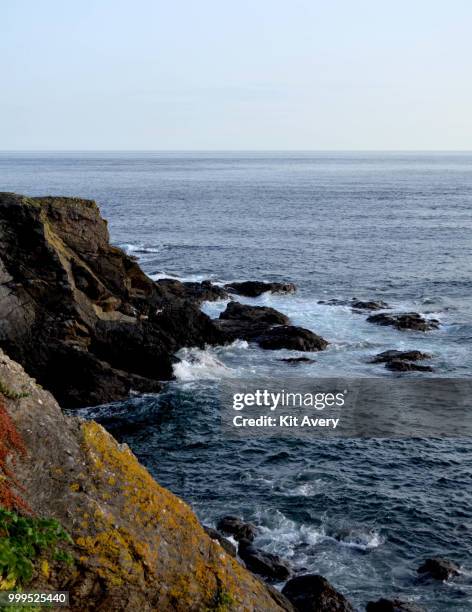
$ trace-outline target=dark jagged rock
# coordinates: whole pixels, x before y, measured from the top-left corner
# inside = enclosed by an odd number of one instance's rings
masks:
[[[316,360],[305,357],[296,357],[292,358],[283,358],[278,360],[290,364],[295,365],[303,363],[316,362],[314,361]]]
[[[257,342],[261,348],[271,350],[285,349],[301,351],[319,351],[323,350],[328,346],[328,342],[324,339],[311,331],[301,327],[284,325],[275,327],[269,330],[257,339]]]
[[[94,201],[60,197],[29,198],[13,194],[0,194],[0,346],[42,384],[51,390],[65,408],[104,403],[124,398],[131,390],[155,392],[160,389],[159,380],[171,378],[175,352],[184,346],[203,346],[225,342],[226,338],[199,308],[200,298],[190,301],[188,292],[177,296],[175,286],[157,284],[144,274],[135,260],[116,247],[110,245],[107,226]]]
[[[451,560],[440,558],[429,558],[418,568],[417,572],[424,577],[444,581],[454,577],[460,574],[460,569],[458,565]]]
[[[252,324],[275,325],[288,323],[289,320],[287,316],[270,307],[256,306],[245,305],[234,301],[231,301],[224,312],[220,314],[220,319],[229,320],[246,321]]]
[[[165,290],[169,297],[176,297],[182,299],[187,299],[199,303],[206,301],[215,301],[228,298],[228,293],[221,287],[212,283],[208,280],[200,282],[184,282],[174,279],[161,279],[155,282],[159,289]]]
[[[425,372],[432,372],[433,370],[432,366],[423,365],[406,361],[402,359],[394,359],[385,363],[385,368],[391,371],[398,372],[408,372],[412,371]]]
[[[257,532],[256,526],[251,523],[242,521],[239,517],[228,515],[220,519],[217,524],[217,529],[224,534],[233,536],[238,541],[244,540],[249,541],[253,541]]]
[[[371,361],[371,363],[386,363],[394,360],[417,361],[431,358],[431,355],[417,350],[400,351],[396,350],[387,350],[375,356]]]
[[[382,598],[374,602],[374,601],[368,602],[366,606],[366,612],[427,612],[426,609],[412,602],[407,602],[397,599],[390,600],[388,599]]]
[[[235,546],[226,538],[221,535],[217,530],[207,526],[203,526],[204,530],[211,539],[218,541],[224,550],[233,557],[237,557],[237,550]]]
[[[267,553],[255,547],[251,541],[243,539],[239,541],[238,554],[241,559],[249,570],[261,576],[270,581],[283,581],[290,577],[291,571],[289,564],[279,556],[271,553]]]
[[[369,301],[358,300],[354,298],[351,302],[351,307],[356,310],[373,310],[371,311],[388,309],[389,305],[385,302],[381,300],[367,300]]]
[[[401,313],[397,314],[379,313],[368,317],[366,321],[384,326],[392,326],[400,330],[428,331],[439,328],[440,322],[435,319],[426,319],[418,313]]]
[[[319,575],[310,574],[296,577],[289,580],[282,590],[282,594],[290,601],[299,612],[354,612],[353,608],[347,599],[340,593],[323,577]]]
[[[253,340],[275,325],[286,324],[290,322],[287,316],[270,307],[254,306],[245,305],[232,301],[227,306],[226,310],[221,314],[216,324],[220,330],[227,334],[230,339],[234,339]]]
[[[248,297],[257,297],[266,292],[277,293],[294,293],[296,290],[296,286],[291,283],[268,282],[256,281],[245,281],[243,282],[238,282],[226,284],[224,287],[229,292]]]

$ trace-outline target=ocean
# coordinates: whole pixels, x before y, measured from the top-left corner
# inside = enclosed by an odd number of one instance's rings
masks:
[[[472,373],[472,153],[148,152],[84,152],[4,153],[0,154],[0,190],[35,195],[69,195],[96,199],[109,222],[111,241],[137,257],[149,276],[222,282],[246,279],[295,282],[299,290],[295,295],[267,295],[243,302],[273,306],[331,342],[327,350],[314,356],[316,361],[295,366],[297,376],[397,377],[369,359],[386,349],[416,349],[433,354],[434,377],[470,378]],[[81,411],[103,422],[119,440],[127,443],[160,483],[190,502],[204,523],[212,525],[221,515],[235,513],[259,525],[258,546],[288,558],[297,571],[323,574],[361,610],[368,600],[396,595],[420,603],[433,612],[472,610],[472,442],[468,439],[271,439],[255,438],[228,440],[220,430],[218,381],[254,375],[282,380],[295,367],[281,361],[290,351],[264,351],[240,341],[229,346],[204,350],[184,349],[175,368],[176,379],[158,396],[133,397],[128,401]],[[403,332],[366,323],[366,314],[353,312],[348,306],[319,304],[321,300],[354,298],[385,300],[396,309],[432,315],[441,321],[441,329],[426,333]],[[465,573],[449,583],[420,583],[415,570],[427,556],[444,556],[464,565]],[[217,316],[227,304],[218,302],[202,305],[209,316]]]

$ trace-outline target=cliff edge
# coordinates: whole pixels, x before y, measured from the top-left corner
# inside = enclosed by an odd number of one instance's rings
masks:
[[[290,610],[291,606],[246,570],[215,541],[209,538],[188,505],[165,489],[158,485],[125,445],[119,445],[99,424],[64,415],[51,394],[40,387],[21,368],[0,350],[0,505],[23,515],[57,520],[72,538],[63,544],[62,555],[56,558],[43,551],[33,560],[34,572],[27,589],[56,589],[70,592],[72,610],[93,610],[226,611],[267,611]]]
[[[198,303],[170,290],[165,284],[159,285],[146,276],[134,259],[110,244],[107,224],[94,201],[59,197],[31,198],[10,193],[0,193],[0,346],[55,396],[63,408],[99,404],[127,397],[130,391],[153,392],[161,390],[160,381],[171,378],[175,352],[184,346],[202,346],[226,342],[223,335],[200,309]]]

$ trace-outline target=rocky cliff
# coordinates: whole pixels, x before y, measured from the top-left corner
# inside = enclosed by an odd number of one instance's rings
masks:
[[[191,510],[185,503],[157,484],[125,445],[119,445],[99,424],[64,415],[51,394],[40,387],[24,372],[23,368],[0,351],[0,509],[7,507],[26,516],[57,520],[72,538],[62,544],[61,555],[54,555],[35,541],[32,578],[26,586],[30,589],[57,589],[70,591],[72,610],[109,610],[210,611],[267,611],[290,610],[291,606],[246,570],[215,541],[208,537]],[[8,556],[0,554],[0,589],[3,575],[4,586],[15,586],[15,573],[8,570]],[[5,530],[0,520],[0,552],[5,552]]]
[[[93,201],[62,197],[30,198],[4,192],[0,197],[0,346],[53,394],[64,408],[98,404],[126,397],[131,389],[143,392],[159,391],[160,381],[171,378],[175,351],[184,346],[200,346],[224,342],[223,335],[199,309],[197,300],[190,300],[181,283],[170,285],[155,283],[144,274],[134,259],[110,244],[106,221],[100,215],[97,205]]]

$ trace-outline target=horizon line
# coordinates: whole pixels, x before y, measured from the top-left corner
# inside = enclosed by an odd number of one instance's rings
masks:
[[[182,149],[178,148],[166,149],[137,149],[133,148],[127,149],[108,149],[104,148],[80,149],[35,148],[33,149],[0,149],[0,153],[98,153],[102,152],[111,153],[133,152],[154,153],[258,153],[472,153],[472,149],[364,149],[276,149],[197,149]]]

